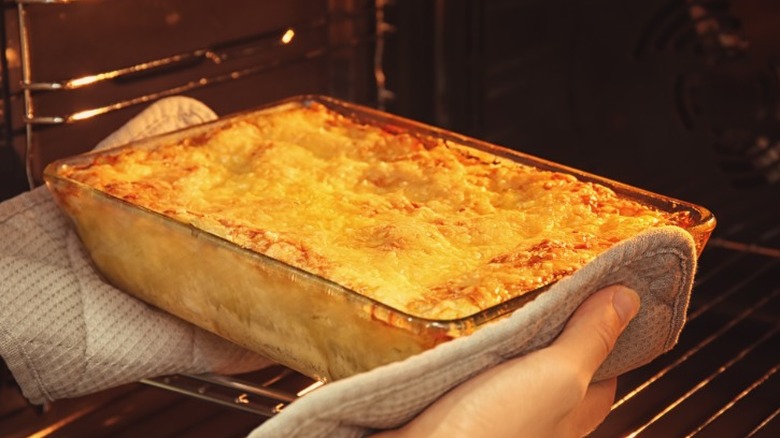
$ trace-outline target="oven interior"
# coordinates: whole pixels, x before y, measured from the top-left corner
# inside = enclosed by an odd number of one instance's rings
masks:
[[[88,149],[156,98],[183,93],[201,100],[223,115],[291,95],[317,93],[365,104],[706,206],[720,222],[701,258],[687,323],[676,348],[647,365],[621,377],[613,412],[591,436],[780,437],[780,336],[780,27],[780,5],[770,0],[655,0],[646,2],[509,0],[452,1],[358,0],[297,0],[285,2],[151,0],[51,1],[20,0],[3,2],[1,76],[0,200],[40,183],[40,170],[49,161]],[[179,375],[157,378],[35,408],[22,399],[5,367],[0,376],[0,428],[6,436],[204,436],[242,436],[318,384],[280,365],[242,376]]]

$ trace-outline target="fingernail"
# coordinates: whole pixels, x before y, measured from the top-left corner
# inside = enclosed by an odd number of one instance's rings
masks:
[[[630,320],[637,314],[640,306],[640,299],[638,294],[633,290],[623,287],[619,287],[613,295],[612,302],[614,308],[623,326],[627,325]]]

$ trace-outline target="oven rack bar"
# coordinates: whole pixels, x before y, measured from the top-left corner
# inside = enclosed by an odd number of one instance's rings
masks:
[[[204,374],[180,374],[144,379],[141,383],[154,387],[255,414],[268,418],[277,414],[293,401],[322,386],[323,382],[308,378],[288,368],[280,366],[274,366],[261,376],[245,378],[208,373]]]
[[[719,418],[721,417],[749,394],[767,382],[777,372],[780,367],[780,365],[776,365],[765,374],[746,388],[720,409],[704,421],[698,427],[684,438],[691,438],[703,431],[707,427],[715,422]],[[777,409],[758,425],[751,433],[752,434],[758,431],[772,419],[777,416],[780,408]]]
[[[377,35],[370,34],[335,45],[324,45],[310,50],[300,55],[283,59],[277,58],[247,67],[211,76],[198,78],[179,85],[155,92],[67,114],[53,115],[35,115],[32,92],[43,91],[68,91],[75,90],[109,80],[128,80],[140,74],[151,74],[179,66],[186,68],[202,62],[221,63],[227,58],[237,59],[231,56],[237,50],[242,50],[241,57],[254,55],[261,49],[268,49],[272,46],[283,46],[287,44],[286,39],[294,32],[295,26],[260,35],[249,47],[242,41],[219,47],[203,48],[114,70],[97,73],[87,76],[51,82],[40,82],[32,81],[29,74],[24,75],[22,85],[27,103],[24,118],[25,123],[35,125],[46,125],[72,123],[172,95],[236,80],[291,65],[316,59],[344,50],[356,48],[368,44],[377,44]],[[23,64],[25,58],[29,66],[29,56],[23,56]],[[319,25],[324,25],[325,21],[318,21]]]
[[[82,2],[85,0],[13,0],[19,4],[32,4],[30,5],[39,4],[65,4]]]
[[[241,48],[245,57],[251,49],[251,55],[258,50],[266,49],[272,46],[283,46],[289,43],[288,36],[290,32],[301,28],[297,26],[291,26],[286,28],[263,33],[241,41],[237,41],[218,47],[199,48],[189,52],[176,54],[163,58],[151,60],[134,65],[80,77],[76,77],[55,81],[44,81],[22,82],[22,88],[37,91],[50,91],[73,90],[106,81],[133,77],[143,73],[147,74],[166,69],[181,67],[185,68],[201,62],[211,62],[216,64],[224,61],[232,51]],[[317,26],[306,26],[311,29]]]
[[[150,60],[137,64],[83,76],[50,81],[22,81],[21,88],[36,91],[59,91],[74,90],[111,80],[128,80],[143,74],[154,74],[155,72],[175,68],[186,68],[205,62],[220,64],[230,60],[249,57],[270,49],[289,45],[298,33],[323,28],[330,25],[357,21],[366,17],[355,13],[339,12],[302,22],[295,23],[276,29],[236,39],[221,42],[210,47],[203,47],[157,59]],[[375,35],[371,35],[362,41],[354,41],[346,45],[328,47],[334,51],[354,47],[363,42],[371,42]]]
[[[48,125],[73,123],[133,106],[151,102],[158,99],[183,93],[190,91],[231,81],[266,72],[270,70],[322,57],[333,51],[356,47],[365,41],[355,41],[347,44],[331,48],[321,48],[307,52],[303,55],[281,62],[276,60],[258,64],[254,66],[209,77],[200,78],[177,86],[98,107],[91,108],[68,114],[49,116],[37,116],[28,114],[25,118],[25,122],[31,125]]]

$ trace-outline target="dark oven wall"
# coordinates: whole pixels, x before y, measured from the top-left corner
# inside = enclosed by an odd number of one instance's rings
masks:
[[[568,0],[487,0],[479,1],[441,1],[431,8],[434,42],[430,46],[429,66],[418,67],[420,91],[429,90],[431,112],[428,121],[460,132],[710,207],[720,219],[720,233],[758,209],[779,221],[780,189],[780,32],[780,4],[769,0],[657,0],[637,2],[610,0],[582,1]],[[418,52],[427,48],[417,45],[410,55],[425,59]]]

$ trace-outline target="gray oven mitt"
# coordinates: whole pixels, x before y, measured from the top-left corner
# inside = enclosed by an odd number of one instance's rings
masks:
[[[0,204],[0,353],[26,397],[33,403],[81,395],[149,377],[178,373],[222,372],[235,373],[258,369],[269,364],[268,360],[148,305],[107,285],[96,273],[78,239],[45,187],[39,187]],[[194,99],[176,97],[157,101],[97,146],[109,147],[214,119],[216,115],[207,107]]]
[[[325,385],[290,404],[279,414],[252,432],[249,438],[272,437],[358,437],[377,430],[397,428],[409,421],[444,393],[478,373],[507,359],[531,352],[547,345],[561,332],[565,323],[579,305],[592,293],[606,286],[619,283],[637,291],[641,299],[640,311],[618,340],[613,351],[596,374],[595,380],[610,378],[647,363],[674,346],[684,323],[696,265],[696,253],[692,237],[681,228],[667,227],[652,230],[615,246],[568,278],[562,280],[509,317],[479,330],[472,335],[445,343],[411,358]],[[518,403],[523,401],[523,394],[517,394]]]

